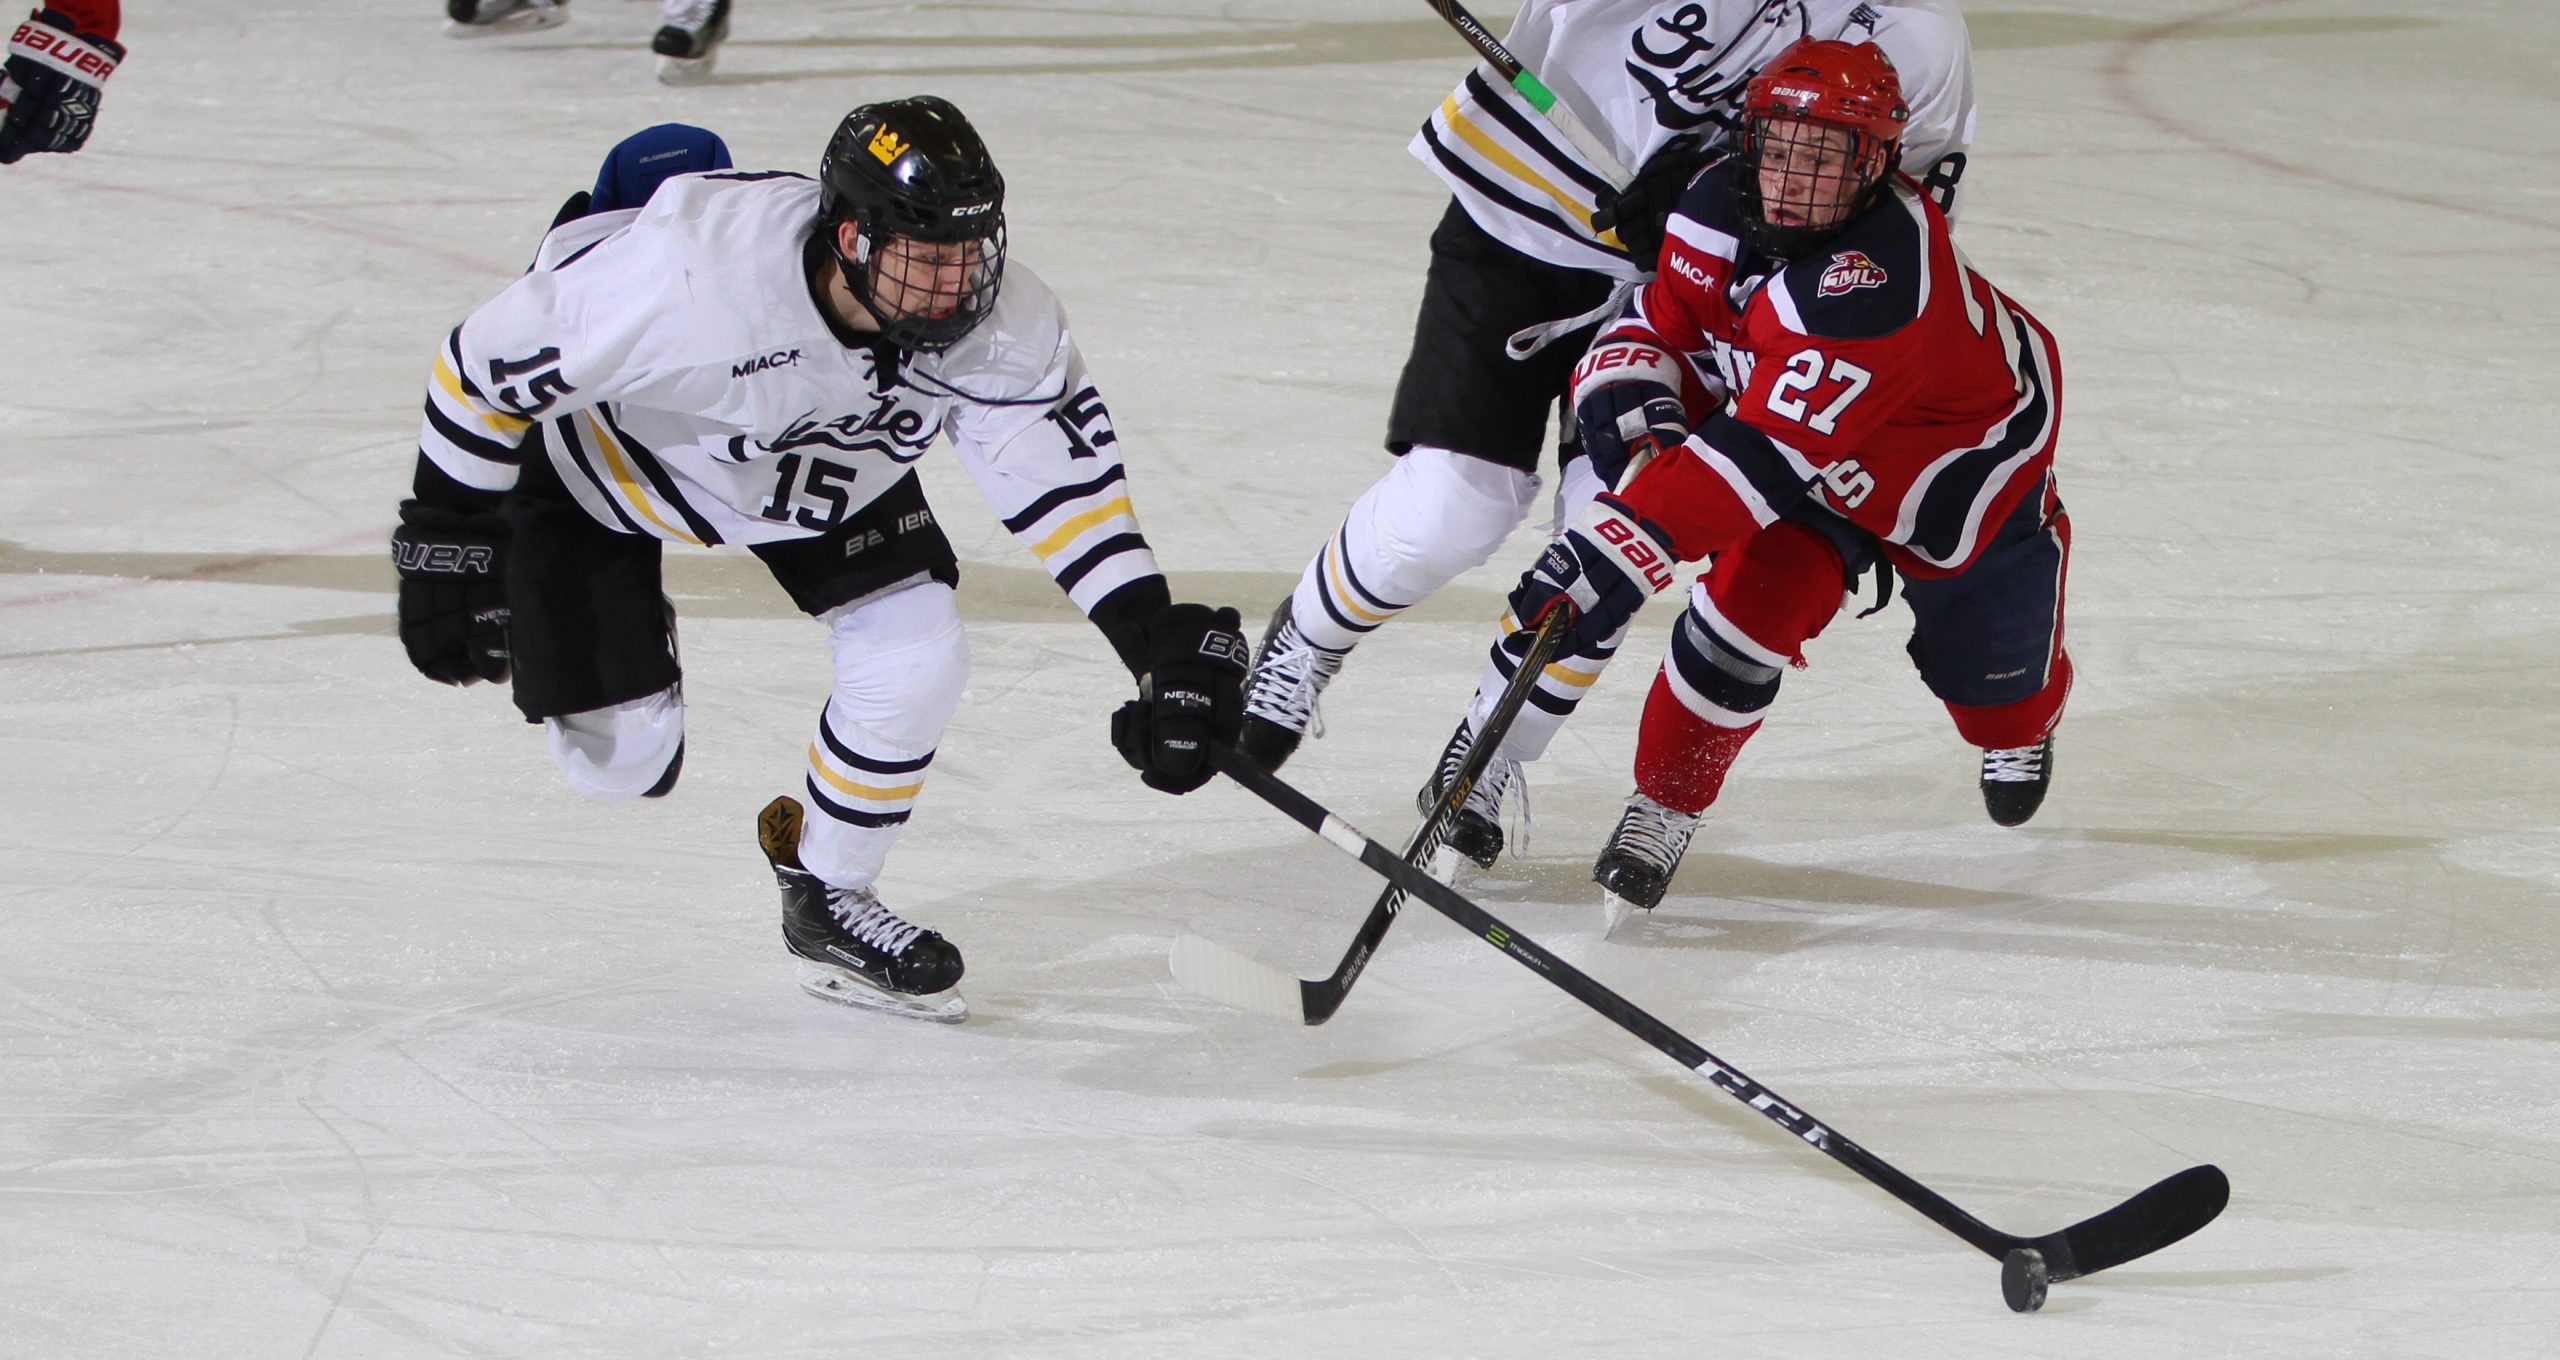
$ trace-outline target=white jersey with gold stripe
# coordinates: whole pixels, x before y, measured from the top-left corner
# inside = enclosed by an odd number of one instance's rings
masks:
[[[1718,142],[1750,78],[1777,52],[1802,37],[1876,43],[1895,65],[1911,112],[1901,165],[1918,180],[1938,186],[1949,213],[1974,120],[1969,35],[1955,0],[1527,0],[1503,44],[1632,170],[1676,138],[1695,135]],[[1614,234],[1592,230],[1596,195],[1609,184],[1527,100],[1482,65],[1449,94],[1417,134],[1409,149],[1448,184],[1474,221],[1491,235],[1528,255],[1557,265],[1637,280],[1650,273],[1654,260],[1632,260]]]
[[[562,482],[593,519],[621,531],[698,544],[753,544],[820,535],[897,485],[942,433],[1008,527],[1086,611],[1119,586],[1159,572],[1131,509],[1111,420],[1087,375],[1058,300],[1031,270],[1009,262],[993,314],[948,352],[904,355],[840,341],[810,293],[803,258],[818,216],[819,186],[797,174],[719,172],[670,178],[643,208],[572,220],[547,235],[532,269],[451,331],[433,367],[420,450],[457,481],[488,490],[512,489],[533,427]]]

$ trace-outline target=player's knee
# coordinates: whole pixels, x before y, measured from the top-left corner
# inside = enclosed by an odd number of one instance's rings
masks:
[[[1486,562],[1535,506],[1541,483],[1537,476],[1468,455],[1427,445],[1414,447],[1401,458],[1384,483],[1373,526],[1382,552],[1437,574],[1452,576]]]
[[[551,754],[569,785],[583,796],[607,803],[645,797],[667,779],[684,745],[683,710],[679,692],[672,687],[637,700],[545,719],[543,724]]]
[[[933,749],[954,714],[967,683],[969,667],[966,637],[951,587],[927,581],[859,601],[826,614],[836,674],[832,712],[899,747],[922,752]]]
[[[1693,715],[1721,727],[1734,728],[1758,721],[1777,695],[1788,657],[1756,642],[1709,609],[1692,606],[1675,630],[1664,674],[1670,690]]]

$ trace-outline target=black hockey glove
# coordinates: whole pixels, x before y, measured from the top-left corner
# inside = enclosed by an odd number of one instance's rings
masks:
[[[124,56],[124,47],[105,37],[77,32],[75,19],[50,8],[35,11],[13,31],[0,81],[0,99],[6,99],[6,113],[0,116],[0,164],[13,163],[30,153],[67,153],[79,150],[93,130],[103,84]]]
[[[1534,622],[1561,597],[1577,611],[1569,637],[1571,651],[1586,654],[1619,633],[1648,599],[1672,584],[1674,560],[1667,535],[1642,520],[1613,496],[1601,495],[1587,505],[1564,534],[1552,542],[1508,598],[1512,614],[1524,627],[1504,639],[1503,646],[1516,655],[1526,651]]]
[[[1181,795],[1201,787],[1214,775],[1209,745],[1234,743],[1242,727],[1242,683],[1248,668],[1248,651],[1236,609],[1176,603],[1157,612],[1148,629],[1148,669],[1140,678],[1140,697],[1121,706],[1110,723],[1114,745],[1148,787]]]
[[[392,536],[392,551],[400,579],[398,603],[399,632],[413,666],[429,679],[464,686],[480,680],[503,683],[511,674],[506,630],[509,616],[503,568],[508,529],[494,512],[466,513],[413,500],[401,504],[402,523]]]
[[[1648,159],[1623,189],[1599,193],[1591,223],[1595,231],[1615,231],[1636,265],[1651,271],[1660,257],[1667,220],[1691,181],[1702,171],[1728,154],[1723,147],[1709,149],[1688,138],[1672,141]]]

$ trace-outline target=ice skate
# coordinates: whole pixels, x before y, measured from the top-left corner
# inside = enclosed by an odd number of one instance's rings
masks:
[[[448,0],[445,34],[457,38],[474,38],[532,32],[557,26],[567,21],[566,0]]]
[[[1593,881],[1604,889],[1604,939],[1612,934],[1638,911],[1650,911],[1660,903],[1702,816],[1670,809],[1639,792],[1629,798],[1623,814],[1593,866]]]
[[[653,36],[652,51],[659,56],[658,79],[666,84],[687,84],[702,81],[711,74],[718,46],[728,37],[731,0],[663,0],[662,25]]]
[[[1505,848],[1506,838],[1500,819],[1503,802],[1521,771],[1517,761],[1496,756],[1466,793],[1462,805],[1444,833],[1430,872],[1444,882],[1452,880],[1461,856],[1481,868],[1491,868]],[[1433,775],[1417,793],[1417,809],[1428,818],[1466,761],[1475,735],[1466,720],[1461,720],[1443,752]]]
[[[1979,784],[1988,814],[1994,822],[2007,828],[2022,825],[2036,813],[2049,788],[2053,764],[2053,737],[2049,735],[2032,746],[1983,750]]]
[[[1270,772],[1279,770],[1310,732],[1321,737],[1323,728],[1316,715],[1318,697],[1338,672],[1348,654],[1314,645],[1296,626],[1290,600],[1284,599],[1272,616],[1247,684],[1244,725],[1236,748]]]
[[[800,865],[797,852],[803,817],[802,805],[786,795],[771,802],[758,819],[759,841],[781,886],[786,947],[800,959],[800,986],[811,995],[831,1002],[953,1024],[967,1019],[966,1000],[954,989],[965,968],[959,950],[937,933],[904,921],[884,906],[869,887],[850,889],[830,886]]]

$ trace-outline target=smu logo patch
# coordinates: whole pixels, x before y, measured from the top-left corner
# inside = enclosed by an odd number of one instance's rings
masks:
[[[1886,271],[1863,252],[1852,250],[1836,253],[1820,278],[1818,290],[1821,297],[1835,297],[1860,289],[1881,287],[1889,280]]]

